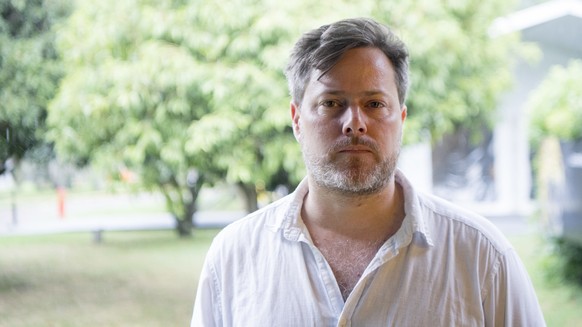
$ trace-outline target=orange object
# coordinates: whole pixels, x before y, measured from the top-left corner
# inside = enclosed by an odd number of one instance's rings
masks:
[[[61,187],[58,187],[57,192],[58,212],[59,218],[64,220],[65,216],[65,202],[66,192],[65,188]]]

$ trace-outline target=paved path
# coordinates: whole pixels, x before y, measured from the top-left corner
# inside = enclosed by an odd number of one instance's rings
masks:
[[[72,196],[66,202],[66,214],[64,218],[60,218],[58,213],[56,197],[17,206],[17,222],[14,221],[10,202],[5,199],[0,204],[0,235],[22,235],[70,232],[93,232],[101,230],[146,230],[171,229],[175,227],[175,222],[170,214],[163,212],[163,200],[158,196],[145,194],[133,195],[124,194],[112,195],[96,195]],[[211,210],[198,212],[194,220],[197,227],[202,228],[220,228],[245,215],[243,211]],[[508,236],[523,235],[535,232],[536,228],[534,224],[529,223],[526,217],[497,217],[492,216],[487,217],[495,224]]]
[[[73,194],[67,196],[65,202],[63,216],[59,213],[58,198],[56,192],[54,196],[46,196],[36,199],[20,199],[16,203],[16,210],[13,212],[11,199],[0,199],[0,235],[18,235],[41,234],[68,232],[89,232],[101,230],[144,230],[171,229],[175,227],[175,222],[172,216],[164,210],[165,204],[163,199],[160,195],[144,194]],[[244,211],[220,210],[205,210],[198,212],[195,216],[194,221],[197,227],[204,228],[221,227],[245,215]]]
[[[138,216],[134,215],[129,216],[125,215],[110,215],[99,217],[79,219],[61,219],[49,221],[34,221],[28,220],[15,224],[11,223],[5,223],[0,226],[0,236],[5,235],[23,235],[44,234],[74,232],[84,232],[136,230],[156,230],[171,229],[175,228],[175,221],[171,215],[166,213],[157,213],[153,214],[147,214]],[[243,217],[246,213],[237,211],[205,211],[197,214],[194,220],[195,226],[199,228],[220,228],[235,220]]]

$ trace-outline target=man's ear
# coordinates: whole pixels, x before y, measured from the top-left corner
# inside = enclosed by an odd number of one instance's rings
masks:
[[[300,124],[299,126],[300,111],[298,105],[296,104],[292,101],[290,104],[291,115],[292,121],[293,132],[296,139],[299,140],[300,134]]]
[[[401,120],[403,124],[406,119],[407,117],[407,106],[404,104],[403,103],[401,110]]]

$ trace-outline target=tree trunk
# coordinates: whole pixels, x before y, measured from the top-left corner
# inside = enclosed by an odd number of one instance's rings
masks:
[[[194,181],[193,181],[187,185],[187,189],[189,193],[188,196],[182,199],[184,208],[183,212],[185,216],[181,217],[175,217],[176,221],[176,230],[180,238],[184,238],[191,237],[193,233],[194,223],[193,221],[195,213],[197,212],[197,199],[200,193],[202,187],[204,183],[204,178],[200,176]]]
[[[193,223],[192,218],[188,219],[187,220],[185,216],[181,219],[178,219],[176,216],[176,230],[180,238],[184,238],[191,237],[193,233]]]
[[[244,197],[245,203],[245,208],[248,213],[255,212],[258,208],[257,193],[255,185],[252,183],[243,183],[239,182],[237,185],[242,192]]]

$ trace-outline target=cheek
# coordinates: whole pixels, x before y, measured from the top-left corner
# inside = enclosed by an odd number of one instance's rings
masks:
[[[306,139],[310,139],[315,142],[321,142],[338,137],[341,133],[341,127],[337,121],[329,119],[315,119],[304,120],[303,130],[302,130],[305,135]]]
[[[402,124],[396,123],[390,123],[392,124],[384,125],[380,132],[380,135],[378,135],[378,139],[384,148],[392,148],[396,146],[400,146],[402,137]]]
[[[319,130],[314,129],[310,128],[308,131],[304,131],[301,136],[301,142],[305,145],[309,146],[311,148],[320,148],[324,142],[325,138]]]

